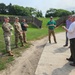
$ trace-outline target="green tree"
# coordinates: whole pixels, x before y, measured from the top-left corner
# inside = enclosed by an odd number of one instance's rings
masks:
[[[56,16],[61,17],[62,16],[66,16],[71,15],[71,12],[63,9],[59,9],[55,12]]]
[[[71,15],[71,12],[63,9],[56,9],[52,8],[54,9],[50,8],[52,9],[47,10],[45,16],[46,17],[51,17],[49,16],[58,17]]]
[[[57,9],[51,8],[50,9],[46,11],[45,17],[55,16],[54,13],[55,13]]]
[[[72,12],[72,14],[75,14],[75,11],[74,10],[70,12]]]
[[[33,16],[34,15],[38,17],[42,17],[42,11],[40,11],[38,10],[37,12],[37,9],[30,7],[25,7],[17,5],[12,5],[10,2],[10,4],[6,6],[4,3],[0,3],[0,14],[8,14],[13,15],[26,16]]]
[[[7,6],[7,10],[8,14],[13,15],[14,15],[14,8],[12,4],[11,3]]]
[[[6,9],[6,5],[4,3],[0,3],[0,14],[6,14],[7,10]]]
[[[36,13],[36,17],[43,17],[42,11],[39,11],[39,9]]]

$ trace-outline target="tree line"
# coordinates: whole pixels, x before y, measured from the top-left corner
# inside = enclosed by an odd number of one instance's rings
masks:
[[[62,9],[58,9],[50,8],[50,9],[46,11],[45,17],[53,16],[54,17],[59,17],[66,16],[70,15],[75,14],[75,12],[74,11],[70,11]]]
[[[15,15],[24,16],[29,16],[42,17],[42,11],[41,10],[37,10],[36,8],[29,7],[25,7],[17,5],[13,5],[10,3],[9,5],[3,4],[5,3],[0,3],[0,14]]]
[[[17,5],[13,5],[10,3],[9,5],[3,4],[5,3],[0,3],[0,14],[14,15],[23,16],[32,16],[39,17],[43,17],[43,14],[41,10],[37,10],[36,8],[29,7],[25,7]],[[70,15],[75,14],[75,12],[74,11],[70,11],[62,9],[59,9],[51,8],[47,10],[45,14],[45,17],[51,17],[49,16],[57,17],[66,16]]]

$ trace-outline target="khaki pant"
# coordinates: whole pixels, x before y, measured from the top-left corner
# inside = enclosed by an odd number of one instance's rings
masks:
[[[28,41],[26,39],[26,31],[23,31],[23,42],[24,42]]]
[[[8,37],[4,37],[6,46],[6,50],[9,51],[11,51],[11,43],[10,36],[6,36]]]
[[[48,36],[49,40],[49,43],[51,43],[51,33],[54,39],[54,42],[57,43],[56,40],[55,34],[54,30],[50,30],[50,28],[48,32],[49,34],[49,38]]]

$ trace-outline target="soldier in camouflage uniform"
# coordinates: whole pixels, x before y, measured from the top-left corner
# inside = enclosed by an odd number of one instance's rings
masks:
[[[22,31],[21,26],[19,22],[19,18],[17,17],[15,17],[14,27],[15,33],[15,44],[17,49],[18,45],[18,39],[20,39],[21,45],[22,46],[24,46],[23,39]]]
[[[11,32],[13,29],[12,25],[9,23],[9,17],[4,17],[4,22],[2,26],[4,37],[5,42],[6,46],[6,49],[10,56],[14,56],[13,55],[11,51],[11,39],[10,41],[11,36]]]

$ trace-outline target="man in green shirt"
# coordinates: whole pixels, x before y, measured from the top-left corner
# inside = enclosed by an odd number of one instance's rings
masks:
[[[55,34],[54,30],[56,26],[56,22],[54,21],[52,16],[51,15],[50,20],[47,24],[48,28],[49,39],[49,43],[51,43],[51,34],[52,34],[54,38],[54,42],[57,43],[56,40]]]

